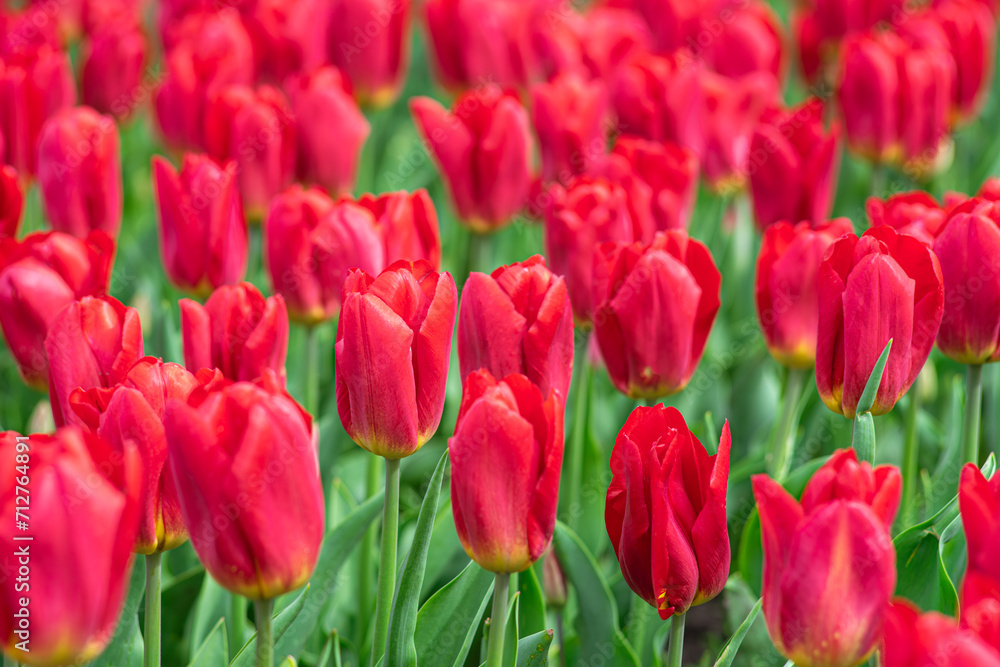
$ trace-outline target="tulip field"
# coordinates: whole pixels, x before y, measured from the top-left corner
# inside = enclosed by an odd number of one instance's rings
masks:
[[[995,77],[1000,4],[995,0],[0,0],[0,647],[4,666],[183,667],[1000,667],[1000,330],[1000,88]]]

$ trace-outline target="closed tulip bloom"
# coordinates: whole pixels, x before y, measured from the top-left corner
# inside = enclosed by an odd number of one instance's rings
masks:
[[[806,221],[793,225],[787,222],[779,222],[766,228],[757,262],[755,285],[755,299],[758,321],[771,354],[780,363],[791,368],[808,369],[815,365],[816,355],[818,316],[818,275],[820,265],[829,246],[842,235],[854,232],[849,219],[840,218],[813,226]]]
[[[1000,589],[1000,569],[996,561],[996,549],[1000,539],[1000,523],[998,519],[1000,507],[1000,477],[994,476],[989,481],[974,464],[967,464],[962,471],[959,488],[959,502],[967,546],[967,567],[961,590],[961,616],[962,626],[975,632],[995,651],[1000,651],[1000,608],[997,604],[997,596]]]
[[[33,233],[19,242],[13,239],[0,239],[0,329],[27,385],[43,390],[47,387],[49,373],[44,344],[49,326],[60,311],[78,298],[106,293],[109,284],[115,249],[115,241],[104,232],[92,232],[85,241],[59,232]]]
[[[180,304],[185,365],[192,373],[204,368],[218,368],[226,378],[235,381],[253,381],[270,369],[283,382],[286,376],[285,365],[288,343],[288,316],[283,298],[279,295],[265,298],[255,286],[245,283],[219,287],[203,305],[190,299],[181,299]]]
[[[285,86],[296,122],[297,141],[297,179],[319,185],[334,197],[353,190],[362,148],[370,133],[370,126],[349,92],[349,87],[338,70],[332,67],[323,67],[311,73],[291,78]]]
[[[301,72],[308,72],[327,63],[327,43],[329,4],[321,0],[256,0],[241,8],[241,14],[253,47],[257,78],[280,86],[289,76]],[[213,10],[218,8],[212,3]]]
[[[654,36],[656,50],[663,52],[671,52],[684,48],[692,48],[699,46],[697,42],[698,34],[702,29],[702,21],[712,13],[717,13],[723,8],[722,3],[717,0],[619,0],[611,4],[630,6],[641,14],[649,26]]]
[[[434,203],[426,189],[420,189],[413,192],[401,191],[376,194],[367,193],[358,198],[354,203],[369,210],[375,218],[375,225],[384,240],[386,265],[402,260],[415,261],[421,259],[427,261],[435,271],[440,271],[441,255],[440,227]]]
[[[551,389],[565,404],[572,375],[574,345],[572,310],[564,278],[555,275],[546,268],[544,258],[537,255],[522,262],[499,268],[489,275],[473,271],[463,288],[458,318],[458,351],[461,377],[465,378],[476,369],[485,368],[495,377],[505,377],[512,374],[523,374],[547,396]]]
[[[611,155],[623,158],[636,176],[650,187],[648,213],[637,213],[642,197],[636,198],[634,191],[630,191],[630,209],[633,213],[633,220],[639,222],[643,240],[651,240],[654,232],[675,229],[686,230],[689,226],[696,199],[699,173],[699,160],[692,150],[674,144],[648,141],[636,137],[622,136],[616,141]]]
[[[85,41],[81,79],[81,95],[84,103],[102,113],[111,114],[119,121],[127,120],[138,107],[139,100],[145,99],[147,92],[140,89],[144,74],[143,69],[148,49],[146,38],[139,23],[123,18],[114,18],[102,23]]]
[[[736,20],[722,21],[722,32],[712,38],[702,55],[713,71],[734,79],[756,72],[768,72],[778,80],[782,80],[785,71],[784,38],[781,22],[767,3],[759,0],[752,0],[740,5],[740,9],[732,10]]]
[[[653,407],[636,407],[617,436],[611,458],[612,479],[608,490],[605,511],[606,528],[626,583],[642,599],[657,610],[661,619],[686,612],[690,607],[705,603],[721,593],[729,574],[731,553],[726,523],[726,491],[729,475],[731,439],[728,421],[724,424],[717,454],[710,456],[696,437],[691,433],[679,411],[660,405]]]
[[[720,305],[721,276],[707,247],[682,231],[659,232],[650,244],[605,243],[598,248],[593,265],[593,281],[594,325],[597,342],[612,382],[618,390],[634,399],[656,399],[679,392],[687,385],[698,365]]]
[[[274,198],[264,228],[267,264],[274,290],[285,298],[292,320],[309,325],[332,319],[340,309],[342,291],[350,269],[357,268],[376,275],[387,264],[383,240],[372,212],[360,205],[349,201],[335,203],[319,189],[304,189],[296,185]],[[395,241],[406,242],[401,234]]]
[[[581,63],[594,78],[609,81],[615,81],[622,66],[640,54],[652,52],[653,38],[646,23],[640,15],[633,11],[616,7],[597,5],[590,5],[583,15],[577,34]]]
[[[844,121],[844,128],[848,143],[853,150],[872,161],[881,162],[896,158],[899,154],[900,100],[900,83],[897,66],[898,55],[905,48],[895,34],[886,33],[875,36],[860,36],[846,40],[842,48],[838,92],[838,100]]]
[[[457,304],[457,291],[450,273],[435,273],[426,261],[398,261],[374,278],[362,270],[352,270],[345,284],[335,346],[337,406],[344,429],[360,447],[388,459],[399,459],[415,453],[436,432],[442,414]]]
[[[840,128],[836,123],[827,132],[823,119],[823,103],[814,98],[797,107],[786,109],[774,107],[765,111],[753,135],[750,147],[749,176],[756,224],[761,230],[781,220],[821,222],[828,217],[832,208],[840,162]]]
[[[359,103],[375,108],[385,108],[395,101],[402,90],[410,60],[412,0],[338,0],[331,5],[329,22],[328,51],[330,59],[350,80]]]
[[[194,390],[186,401],[173,398],[166,402],[164,426],[169,449],[169,462],[182,513],[194,549],[211,576],[226,589],[252,599],[270,599],[299,588],[308,581],[316,564],[324,534],[324,502],[310,417],[282,390],[273,376],[258,383],[243,382]]]
[[[17,237],[24,203],[24,196],[20,187],[18,174],[12,166],[0,166],[0,239]]]
[[[481,233],[495,230],[506,225],[525,205],[532,179],[531,161],[533,144],[528,114],[514,94],[490,88],[468,92],[457,98],[450,112],[431,98],[418,97],[411,100],[410,107],[414,122],[427,142],[450,192],[452,202],[460,220],[472,230]]]
[[[911,603],[903,599],[896,599],[886,617],[884,628],[883,664],[887,667],[966,667],[972,665],[979,667],[1000,667],[1000,654],[975,633],[961,627],[955,619],[936,612],[922,613]]]
[[[83,421],[72,408],[70,397],[77,388],[85,390],[113,387],[124,380],[131,367],[144,356],[141,325],[138,312],[109,296],[85,297],[66,306],[51,322],[45,341],[45,349],[49,364],[49,395],[55,425],[84,425]]]
[[[954,91],[952,116],[956,120],[972,120],[981,109],[992,80],[997,45],[996,20],[988,5],[976,0],[945,0],[936,5],[934,11],[948,37],[951,54],[955,60],[957,77]]]
[[[956,86],[956,64],[947,48],[917,48],[911,47],[900,57],[899,70],[901,92],[900,139],[903,158],[918,175],[932,172],[936,167],[936,161],[941,145],[949,139],[952,92]]]
[[[185,154],[180,172],[162,157],[154,156],[152,162],[153,182],[159,215],[161,256],[165,272],[172,283],[181,289],[205,296],[218,286],[240,282],[246,270],[248,247],[248,231],[234,177],[236,166],[231,162],[222,167],[206,155]]]
[[[888,412],[913,383],[928,357],[941,322],[944,303],[944,286],[938,259],[926,244],[911,236],[899,234],[886,225],[868,230],[860,239],[852,234],[844,235],[830,247],[819,271],[819,304],[816,379],[820,396],[830,409],[850,419],[854,418],[859,399],[880,355],[891,338],[893,344],[871,412],[876,416]]]
[[[884,200],[872,197],[867,200],[866,209],[869,226],[874,227],[887,224],[898,232],[911,235],[930,245],[948,217],[947,213],[933,196],[923,191],[914,191],[893,195]]]
[[[456,530],[467,554],[483,568],[496,573],[522,572],[542,556],[550,544],[555,526],[563,451],[563,406],[554,393],[545,394],[525,376],[516,373],[498,381],[486,369],[471,373],[465,380],[462,401],[454,435],[449,440],[448,447],[451,464],[451,498]]]
[[[103,230],[116,237],[121,224],[123,199],[122,194],[122,178],[117,127],[110,116],[102,116],[89,107],[76,107],[57,114],[47,121],[40,135],[38,149],[38,178],[41,196],[47,218],[55,231],[63,231],[84,239],[91,230]]]
[[[13,432],[0,432],[0,482],[0,516],[3,520],[0,541],[13,569],[18,549],[30,544],[30,584],[18,583],[12,569],[0,587],[0,629],[5,653],[20,664],[41,666],[83,664],[99,656],[115,634],[131,575],[138,520],[138,501],[143,482],[141,460],[132,443],[118,453],[99,437],[68,426],[51,435],[32,435],[24,439]],[[29,534],[15,529],[15,513],[26,512],[14,499],[20,495],[17,486],[30,489],[31,542],[16,541]],[[18,611],[29,610],[30,628],[19,624]],[[16,648],[21,641],[30,651]]]
[[[577,71],[569,71],[555,77],[551,81],[534,85],[531,90],[532,123],[538,136],[541,153],[543,179],[550,181],[566,182],[573,176],[587,172],[590,165],[605,152],[607,142],[604,123],[608,105],[606,85],[598,80],[589,80]]]

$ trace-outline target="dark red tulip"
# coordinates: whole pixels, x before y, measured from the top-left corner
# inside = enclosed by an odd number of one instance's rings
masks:
[[[669,143],[658,143],[630,136],[623,136],[618,138],[611,153],[610,162],[619,165],[623,162],[650,190],[648,196],[636,192],[635,188],[629,186],[629,177],[618,167],[613,166],[605,171],[608,178],[619,181],[629,192],[629,205],[633,220],[641,230],[642,240],[649,241],[657,230],[688,229],[696,200],[699,171],[699,160],[691,150]],[[649,203],[647,212],[643,204],[647,198]]]
[[[335,347],[337,406],[344,429],[360,447],[391,460],[415,453],[436,432],[442,414],[457,304],[457,291],[450,273],[435,273],[427,262],[419,260],[415,262],[398,261],[375,278],[361,270],[352,270],[345,284]]]
[[[655,399],[676,393],[686,386],[698,365],[720,305],[721,276],[707,247],[699,241],[689,238],[684,231],[658,232],[651,244],[606,243],[599,247],[594,258],[592,288],[596,339],[611,379],[618,390],[633,398]]]
[[[717,454],[710,456],[697,438],[691,433],[679,411],[661,405],[653,407],[636,407],[617,436],[611,458],[612,479],[607,494],[605,517],[607,531],[626,582],[635,593],[657,610],[661,619],[686,612],[690,607],[705,603],[721,593],[730,572],[730,546],[726,523],[726,490],[729,474],[731,440],[728,420],[723,427]]]
[[[439,271],[441,260],[441,239],[437,213],[432,200],[426,189],[420,189],[411,193],[403,191],[378,194],[365,194],[356,200],[356,204],[369,210],[374,215],[376,227],[383,238],[385,249],[385,266],[400,260],[426,260],[435,271]],[[359,267],[370,272],[368,268],[358,263]]]
[[[456,530],[468,555],[486,570],[499,573],[521,572],[543,556],[551,541],[555,526],[563,451],[563,407],[555,393],[545,394],[523,375],[514,374],[497,381],[485,368],[471,374],[465,380],[462,401],[454,434],[448,444],[451,467],[451,498]]]
[[[140,102],[148,96],[148,91],[143,89],[144,65],[146,61],[148,48],[146,38],[139,22],[121,17],[116,17],[101,23],[84,42],[83,62],[81,78],[81,96],[84,103],[102,113],[114,115],[119,122],[131,117]]]
[[[894,602],[885,619],[883,660],[885,667],[964,667],[972,665],[979,667],[1000,667],[1000,653],[971,631],[961,628],[955,619],[936,612],[921,613],[910,601],[898,598]]]
[[[875,227],[882,225],[889,225],[898,232],[911,235],[928,244],[932,244],[934,237],[947,220],[947,213],[933,196],[923,191],[914,191],[890,196],[884,200],[872,197],[867,200],[866,208],[869,225]]]
[[[280,85],[290,76],[297,73],[310,71],[327,63],[328,17],[330,13],[329,3],[319,0],[255,0],[240,7],[244,23],[252,43],[258,79]]]
[[[974,464],[967,464],[962,471],[959,488],[959,502],[967,547],[967,566],[961,589],[961,616],[962,626],[972,630],[995,651],[1000,651],[1000,606],[997,602],[1000,589],[1000,569],[996,561],[996,549],[1000,541],[1000,513],[1000,477],[995,475],[988,481]]]
[[[331,5],[329,22],[328,51],[330,59],[350,80],[359,103],[375,108],[384,108],[394,102],[402,90],[410,60],[410,52],[412,0],[338,0]]]
[[[588,171],[591,164],[606,152],[605,121],[608,102],[605,84],[598,80],[589,80],[579,72],[570,71],[559,75],[548,82],[536,84],[531,89],[532,122],[539,139],[541,154],[543,179],[550,181],[567,182],[571,177]]]
[[[17,237],[24,203],[24,196],[22,192],[17,171],[12,166],[0,166],[0,239]]]

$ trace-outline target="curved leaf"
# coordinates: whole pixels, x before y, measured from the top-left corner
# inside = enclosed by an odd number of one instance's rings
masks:
[[[272,630],[275,646],[279,646],[282,639],[306,606],[306,600],[312,584],[307,584],[295,601],[275,616],[272,622]],[[256,632],[242,648],[230,664],[230,667],[253,667],[255,659]],[[290,655],[285,651],[281,651],[279,655]]]
[[[475,563],[471,563],[454,579],[443,587],[427,600],[418,613],[414,641],[419,665],[451,665],[460,667],[464,663],[479,627],[479,623],[491,598],[495,575],[484,570]]]
[[[195,653],[188,667],[216,667],[227,664],[228,658],[228,644],[225,626],[225,619],[220,619],[216,624]]]

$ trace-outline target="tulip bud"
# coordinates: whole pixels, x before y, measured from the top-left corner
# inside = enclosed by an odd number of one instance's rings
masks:
[[[532,122],[539,139],[541,154],[543,178],[548,181],[567,182],[573,176],[587,172],[594,161],[605,153],[606,145],[604,121],[607,108],[606,86],[599,80],[587,80],[580,72],[568,71],[557,76],[549,82],[537,84],[531,88],[532,112]]]
[[[915,191],[893,195],[884,200],[872,197],[866,201],[866,210],[870,228],[885,225],[891,226],[898,232],[911,235],[929,245],[933,244],[934,237],[946,221],[947,213],[933,196],[923,191]]]
[[[419,260],[415,262],[398,261],[375,278],[361,270],[351,270],[344,287],[335,348],[337,406],[344,429],[360,447],[389,459],[399,459],[416,452],[436,432],[442,414],[457,304],[457,291],[450,273],[435,273],[427,262]]]
[[[550,548],[544,557],[542,573],[542,584],[545,597],[546,606],[559,610],[565,606],[567,599],[567,589],[565,576],[555,551]]]
[[[152,160],[153,181],[160,221],[161,255],[165,272],[172,283],[181,289],[203,295],[222,285],[240,282],[246,270],[248,247],[248,230],[243,216],[241,202],[234,181],[235,164],[231,162],[222,167],[207,156],[187,153],[184,157],[180,173],[162,157],[154,156]]]
[[[402,90],[410,60],[410,29],[412,0],[338,0],[332,4],[329,23],[328,50],[330,61],[350,78],[356,98],[360,104],[378,109],[387,107],[395,101]]]
[[[515,374],[498,381],[485,368],[468,375],[464,383],[463,396],[454,435],[449,439],[448,448],[452,468],[451,497],[456,529],[465,552],[484,569],[498,573],[522,572],[541,557],[550,545],[555,526],[563,451],[563,407],[553,392],[543,396],[541,390],[523,375]]]
[[[82,238],[94,230],[103,230],[116,237],[122,220],[122,178],[117,127],[110,116],[102,116],[89,107],[75,107],[52,116],[42,129],[38,149],[38,177],[41,196],[47,218],[54,229]]]
[[[297,178],[305,182],[318,184],[334,196],[350,192],[354,187],[361,150],[370,133],[370,126],[351,96],[347,86],[338,70],[332,67],[323,67],[310,73],[291,78],[285,88],[292,106],[298,139],[297,150]]]
[[[4,470],[0,496],[4,528],[0,533],[0,543],[10,568],[0,585],[0,634],[3,638],[3,651],[14,661],[26,665],[56,665],[83,664],[97,658],[115,635],[131,575],[138,518],[138,498],[143,485],[141,461],[133,443],[116,452],[99,437],[68,426],[53,434],[22,437],[13,432],[0,433],[0,462]],[[29,516],[30,532],[15,531],[15,513]],[[14,499],[27,496],[24,490],[30,489],[30,513]],[[30,576],[15,576],[19,552],[21,572],[30,571]]]
[[[105,293],[108,289],[115,250],[115,241],[104,232],[97,231],[83,240],[58,232],[31,234],[19,242],[13,239],[0,239],[0,327],[26,384],[44,391],[48,384],[49,370],[44,344],[50,324],[61,310],[77,299]]]
[[[726,523],[726,491],[729,475],[731,439],[728,421],[724,424],[717,454],[710,456],[696,437],[691,433],[679,411],[661,405],[653,407],[637,406],[617,435],[611,458],[612,479],[607,494],[605,517],[607,531],[626,582],[637,595],[657,610],[661,619],[687,612],[690,607],[705,603],[721,593],[730,572],[730,546]]]
[[[426,260],[436,272],[440,269],[441,257],[441,244],[438,217],[433,202],[426,189],[420,189],[412,193],[401,191],[377,195],[364,194],[355,203],[369,210],[375,217],[375,223],[383,238],[385,246],[385,266],[400,260],[415,261],[421,259]],[[358,264],[362,269],[371,272],[367,267]]]
[[[193,390],[186,402],[175,398],[166,402],[164,427],[169,450],[169,462],[184,521],[197,555],[213,578],[229,591],[253,599],[270,599],[296,589],[308,581],[316,564],[324,533],[324,503],[310,418],[277,384],[270,372],[258,383],[216,384]]]
[[[946,0],[936,4],[933,10],[947,35],[951,54],[955,60],[956,85],[954,91],[952,117],[957,120],[970,120],[979,114],[992,80],[997,45],[996,20],[987,4],[976,0]]]
[[[141,325],[138,312],[109,296],[85,297],[66,306],[51,322],[45,340],[45,350],[49,364],[49,395],[56,426],[84,424],[71,407],[70,396],[77,389],[110,388],[122,382],[133,365],[144,356]]]
[[[1000,513],[1000,477],[994,475],[989,481],[976,466],[970,463],[963,468],[959,488],[959,503],[967,546],[967,565],[961,593],[961,616],[962,626],[973,631],[995,651],[1000,651],[1000,606],[997,602],[997,590],[1000,585],[1000,572],[996,560],[995,546],[1000,533]]]
[[[240,8],[242,17],[252,44],[258,79],[279,85],[292,75],[313,70],[327,63],[327,40],[329,8],[329,3],[319,0],[256,0],[248,5]],[[216,11],[218,6],[212,3],[211,8]]]
[[[707,247],[682,231],[659,232],[651,244],[605,243],[598,248],[593,265],[593,283],[594,325],[597,342],[612,382],[618,390],[632,398],[656,399],[679,392],[687,385],[699,362],[720,305],[721,276]]]
[[[626,188],[630,193],[630,210],[637,225],[642,230],[641,239],[648,242],[655,232],[676,229],[686,230],[689,225],[696,200],[699,171],[699,160],[691,150],[669,143],[652,142],[629,136],[622,136],[616,142],[611,155],[623,158],[634,174],[650,188],[648,208],[641,204],[647,198],[641,195],[637,200],[634,189]],[[627,180],[615,175],[616,169],[612,168],[607,177],[623,183]],[[639,211],[646,207],[649,211]]]
[[[898,57],[905,47],[897,35],[890,33],[880,33],[874,36],[861,36],[847,39],[842,49],[839,79],[838,98],[848,143],[854,151],[875,162],[883,162],[899,156],[900,98],[900,83],[897,67]]]
[[[796,225],[785,222],[775,223],[766,229],[757,262],[755,286],[755,298],[758,320],[770,353],[780,363],[791,368],[808,369],[815,365],[816,357],[818,314],[818,272],[827,248],[842,235],[853,232],[853,225],[845,218],[840,218],[814,226],[805,221]]]
[[[572,311],[564,279],[547,270],[543,257],[536,255],[522,262],[498,268],[490,275],[474,272],[469,277],[463,289],[458,321],[458,350],[461,377],[465,378],[478,369],[485,368],[495,377],[505,377],[512,374],[523,374],[547,396],[553,390],[564,404],[572,376],[574,347]]]
[[[450,112],[430,98],[418,97],[411,100],[410,107],[414,121],[435,157],[443,178],[447,184],[454,207],[462,223],[478,233],[493,231],[506,225],[525,205],[532,181],[531,160],[533,145],[528,114],[515,95],[491,87],[468,92],[456,99]]]
[[[955,619],[936,612],[921,613],[912,603],[898,597],[894,602],[885,619],[883,661],[884,667],[965,667],[973,664],[979,667],[1000,667],[1000,654],[974,633],[961,628]]]
[[[122,121],[131,117],[141,99],[145,99],[146,92],[140,90],[148,47],[140,24],[124,17],[116,17],[101,24],[84,43],[83,65],[81,79],[81,92],[84,103],[102,113],[113,114],[117,120]]]
[[[24,201],[24,197],[20,187],[18,174],[14,168],[9,166],[0,166],[0,239],[17,237]]]
[[[731,11],[736,20],[722,20],[721,32],[713,35],[707,48],[702,51],[702,56],[714,72],[733,79],[738,79],[748,74],[759,72],[770,73],[778,82],[782,79],[785,71],[784,38],[781,23],[767,2],[757,1],[741,2],[738,9]]]
[[[376,275],[386,264],[382,239],[372,213],[360,205],[347,201],[335,203],[324,193],[316,188],[305,190],[296,184],[273,199],[264,229],[267,264],[274,290],[283,296],[288,304],[290,316],[297,322],[314,324],[333,318],[340,309],[341,293],[350,269],[354,267]]]
[[[852,234],[844,235],[830,247],[819,269],[819,303],[816,378],[818,391],[825,404],[833,411],[853,420],[860,397],[881,353],[891,338],[893,343],[871,413],[875,415],[887,413],[910,387],[927,359],[941,323],[944,301],[944,287],[939,261],[930,248],[914,237],[898,233],[885,225],[868,230],[860,239]]]
[[[185,364],[189,371],[196,372],[204,368],[218,368],[226,378],[235,381],[253,381],[270,369],[283,384],[286,375],[285,366],[288,342],[288,317],[283,298],[279,295],[265,298],[253,284],[244,283],[219,287],[203,305],[190,299],[181,299],[180,305]]]
[[[816,224],[827,219],[832,208],[840,161],[840,128],[836,123],[828,133],[824,128],[822,102],[814,98],[795,108],[785,109],[774,107],[765,112],[753,135],[750,147],[749,178],[757,227],[763,231],[766,227],[779,221],[810,221]]]

